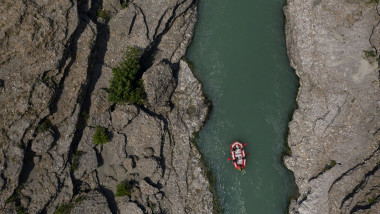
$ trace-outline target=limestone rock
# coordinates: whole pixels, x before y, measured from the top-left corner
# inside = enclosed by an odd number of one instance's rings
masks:
[[[124,160],[122,164],[124,168],[128,171],[132,171],[132,166],[133,168],[132,163],[132,159],[128,158]]]
[[[144,150],[147,148],[152,148],[154,152],[154,156],[159,156],[161,151],[162,137],[164,134],[163,128],[164,124],[157,118],[153,117],[148,114],[144,112],[140,112],[140,114],[125,128],[124,132],[127,137],[127,141],[129,146],[133,147],[133,154],[141,158],[144,157]]]
[[[140,186],[142,194],[151,195],[152,195],[158,192],[159,190],[156,188],[147,183],[145,180],[143,180],[140,182]]]
[[[50,149],[54,141],[54,137],[52,132],[50,131],[46,131],[44,132],[39,134],[36,138],[32,145],[31,144],[31,149],[38,154],[42,154],[48,151],[48,149]]]
[[[169,65],[162,62],[157,65],[153,66],[144,73],[143,78],[144,88],[147,94],[147,101],[150,106],[168,106],[170,99],[175,87],[175,80],[173,76],[172,70]]]
[[[27,213],[54,212],[59,205],[73,205],[72,213],[125,213],[202,213],[212,213],[211,195],[207,188],[208,184],[205,175],[196,159],[200,158],[191,146],[190,141],[191,135],[202,127],[208,111],[208,104],[202,92],[201,86],[192,73],[186,62],[182,60],[192,37],[197,16],[197,1],[186,0],[142,1],[121,1],[115,0],[93,1],[52,1],[38,0],[31,2],[4,0],[0,4],[0,95],[0,211],[15,213],[20,205]],[[128,46],[141,49],[140,70],[147,96],[142,106],[125,103],[115,104],[108,101],[108,86],[113,75],[111,70],[122,61]],[[94,144],[93,138],[97,125],[107,129],[108,143],[101,145]],[[115,198],[116,186],[125,180],[130,184],[127,196]],[[103,11],[110,17],[100,17],[99,11]],[[41,130],[47,118],[51,122]],[[201,191],[194,199],[191,194]],[[192,182],[187,185],[186,179]],[[83,200],[75,200],[83,196]],[[11,197],[11,202],[5,203]]]
[[[145,213],[141,210],[142,209],[138,207],[137,204],[136,204],[132,202],[128,202],[128,203],[120,207],[120,214],[141,214]]]
[[[158,165],[157,161],[151,158],[145,158],[143,159],[138,161],[137,164],[137,170],[138,170],[143,174],[148,177],[150,177],[155,173],[158,168],[159,165]]]
[[[298,198],[293,200],[289,209],[290,213],[357,213],[364,212],[375,213],[378,201],[368,204],[369,195],[379,195],[380,191],[375,183],[379,160],[380,122],[379,106],[376,102],[380,96],[378,64],[367,53],[373,51],[374,57],[378,59],[380,44],[379,26],[380,18],[378,3],[374,2],[340,0],[336,1],[316,1],[291,0],[284,9],[286,17],[286,42],[290,61],[300,79],[300,86],[297,98],[298,109],[294,112],[292,120],[289,124],[288,143],[291,149],[291,156],[284,158],[285,165],[294,172],[295,180],[299,190]]]
[[[135,106],[131,105],[117,105],[114,111],[112,111],[111,115],[112,119],[112,123],[113,127],[119,130],[122,130],[127,125],[131,122],[132,119],[136,117],[138,113],[138,109]]]

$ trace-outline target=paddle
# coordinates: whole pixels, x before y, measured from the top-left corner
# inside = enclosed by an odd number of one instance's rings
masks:
[[[246,146],[246,144],[245,142],[243,146]]]
[[[226,158],[229,160],[231,160],[231,158]]]

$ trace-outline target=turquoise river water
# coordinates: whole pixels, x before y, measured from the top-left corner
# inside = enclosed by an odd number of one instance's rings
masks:
[[[282,9],[285,0],[201,0],[199,6],[199,17],[193,42],[187,54],[187,58],[194,64],[195,75],[201,80],[206,94],[212,102],[213,106],[210,118],[199,134],[198,145],[205,159],[209,163],[216,180],[216,189],[221,207],[225,213],[272,214],[286,213],[288,200],[295,188],[292,174],[281,164],[281,153],[284,147],[284,142],[290,115],[293,111],[298,83],[294,70],[290,67],[286,52],[283,29],[284,19]],[[244,174],[234,169],[231,162],[226,159],[230,157],[229,146],[236,139],[247,142],[247,152],[251,154],[247,159],[247,166]]]

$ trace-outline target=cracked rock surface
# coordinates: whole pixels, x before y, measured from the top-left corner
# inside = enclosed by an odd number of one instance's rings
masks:
[[[4,0],[0,2],[0,133],[0,210],[7,213],[23,210],[28,213],[53,213],[59,208],[75,213],[213,213],[213,196],[209,189],[209,183],[197,149],[191,142],[192,135],[201,129],[209,110],[209,104],[202,91],[201,84],[194,76],[187,63],[183,58],[192,37],[197,17],[197,0],[145,0],[139,1],[93,0],[73,1],[69,0],[51,1]],[[112,68],[122,61],[128,46],[136,47],[142,50],[140,62],[143,82],[146,92],[146,98],[142,106],[127,104],[114,104],[107,101],[109,82],[112,77]],[[111,141],[103,145],[94,145],[93,136],[98,126],[104,127]],[[128,183],[129,191],[125,196],[116,196],[117,186],[124,182]],[[105,12],[103,16],[98,15],[100,11]]]
[[[379,82],[380,26],[380,5],[374,1],[344,0],[315,0],[311,1],[301,0],[288,0],[288,4],[284,9],[286,17],[286,40],[289,58],[299,77],[300,86],[297,98],[298,107],[294,112],[292,120],[289,124],[288,144],[292,153],[284,158],[285,165],[294,172],[295,180],[299,190],[297,198],[293,199],[289,209],[289,213],[378,213],[380,209],[380,86]]]

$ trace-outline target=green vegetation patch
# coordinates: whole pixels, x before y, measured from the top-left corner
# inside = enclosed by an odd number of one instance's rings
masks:
[[[89,119],[89,115],[88,112],[84,111],[81,113],[81,116],[84,122],[87,123],[88,119]]]
[[[59,205],[58,207],[54,213],[55,214],[70,214],[70,213],[74,206],[72,205],[74,204],[69,203],[71,204],[67,204]]]
[[[79,165],[80,156],[84,154],[84,152],[77,150],[74,154],[72,158],[72,163],[71,167],[73,171],[76,171],[78,169]]]
[[[323,172],[325,172],[329,170],[335,166],[336,165],[336,161],[335,160],[331,160],[331,161],[328,165],[327,164],[323,170]]]
[[[102,145],[109,142],[110,141],[109,137],[105,128],[100,126],[97,126],[96,129],[95,133],[93,137],[93,142],[98,145]]]
[[[12,202],[17,201],[15,200],[20,199],[21,191],[24,187],[24,183],[21,184],[16,188],[14,192],[5,202],[6,204]]]
[[[19,196],[15,194],[11,195],[6,201],[5,200],[6,204],[12,202],[14,202]]]
[[[79,119],[80,124],[79,125],[83,127],[85,127],[87,124],[88,118],[89,120],[89,116],[88,112],[84,111],[82,111],[80,115],[80,121]]]
[[[102,18],[106,20],[107,22],[110,18],[110,14],[108,10],[102,9],[98,9],[97,13],[97,17],[100,18]]]
[[[369,59],[367,58],[372,58],[376,57],[376,52],[374,50],[370,50],[368,51],[364,51],[365,57],[365,58]]]
[[[126,196],[126,195],[131,196],[131,187],[129,183],[125,180],[126,181],[122,181],[121,183],[116,186],[116,192],[115,196],[119,197]]]
[[[64,204],[58,206],[54,213],[55,214],[70,214],[72,210],[73,209],[75,204],[79,203],[84,200],[83,196],[79,196],[75,197],[74,195],[74,199],[75,198],[73,202],[71,202]]]
[[[379,0],[370,0],[366,3],[369,4],[378,4],[379,2]]]
[[[127,5],[126,1],[121,4],[122,9],[126,8],[127,6]]]
[[[43,123],[42,123],[40,127],[39,132],[42,133],[48,130],[52,127],[52,123],[51,122],[49,119],[45,119]]]
[[[77,197],[74,201],[75,203],[79,203],[79,202],[83,201],[84,198],[81,196]]]
[[[124,58],[124,61],[122,62],[116,67],[112,69],[113,77],[110,81],[110,86],[108,89],[109,94],[108,101],[116,103],[125,103],[127,102],[140,105],[143,104],[144,92],[143,83],[141,79],[137,77],[137,73],[140,68],[139,60],[140,50],[136,48],[127,47],[129,48]]]
[[[368,198],[368,204],[370,205],[375,203],[377,198],[377,196],[373,196],[373,197]]]
[[[26,212],[24,208],[20,205],[18,205],[16,206],[17,210],[17,214],[25,214]]]
[[[374,50],[371,50],[367,51],[363,51],[364,55],[364,59],[368,60],[371,63],[375,62],[379,62],[379,57],[378,57],[376,52]]]
[[[156,204],[152,203],[151,204],[150,202],[149,207],[153,213],[154,213],[154,212],[156,208]]]
[[[21,149],[24,149],[24,144],[20,142],[20,143],[17,144],[17,147]]]

